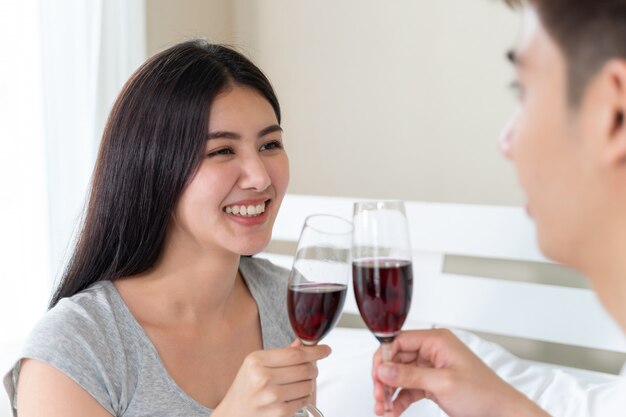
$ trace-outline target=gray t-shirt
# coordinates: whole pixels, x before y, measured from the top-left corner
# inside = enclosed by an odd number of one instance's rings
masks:
[[[138,417],[142,416],[193,417],[205,417],[211,414],[212,410],[196,402],[179,387],[165,369],[155,348],[110,281],[101,281],[78,294],[61,300],[55,307],[48,311],[32,331],[21,353],[21,358],[33,358],[47,363],[62,371],[87,391],[113,416]],[[287,346],[295,338],[286,312],[286,299],[288,271],[272,264],[267,260],[241,257],[240,271],[258,306],[264,349]],[[15,397],[20,361],[4,378],[4,384],[15,408]]]

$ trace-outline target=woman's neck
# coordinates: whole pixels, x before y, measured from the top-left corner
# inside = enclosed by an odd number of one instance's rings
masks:
[[[145,310],[148,309],[152,311],[151,315],[161,321],[166,320],[177,324],[186,323],[191,325],[204,323],[208,320],[221,320],[232,313],[237,304],[237,300],[248,295],[247,287],[238,271],[240,256],[231,252],[202,249],[194,245],[186,245],[179,242],[166,242],[163,252],[154,266],[149,270],[141,274],[117,281],[116,285],[124,298],[124,293]]]

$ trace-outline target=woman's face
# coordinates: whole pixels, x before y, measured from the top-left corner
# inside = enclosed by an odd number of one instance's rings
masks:
[[[288,184],[289,176],[288,158],[282,144],[282,132],[273,109],[269,102],[257,91],[246,87],[236,86],[217,96],[211,106],[205,151],[197,172],[183,192],[175,208],[174,217],[170,231],[170,241],[203,251],[226,251],[242,255],[249,255],[261,252],[269,242],[273,225]]]

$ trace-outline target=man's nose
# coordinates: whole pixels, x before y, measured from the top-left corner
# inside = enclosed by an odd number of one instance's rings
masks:
[[[264,191],[271,185],[271,179],[264,161],[262,157],[257,153],[246,156],[243,161],[242,172],[240,180],[240,187],[243,189],[250,189],[258,191]]]
[[[501,132],[498,140],[500,149],[504,156],[509,159],[513,159],[513,139],[519,113],[517,110],[515,113],[509,120]]]

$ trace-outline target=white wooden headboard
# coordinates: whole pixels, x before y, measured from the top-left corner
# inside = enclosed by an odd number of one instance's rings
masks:
[[[541,255],[536,245],[534,227],[522,208],[452,204],[406,202],[407,213],[413,252],[414,274],[414,291],[412,305],[405,327],[427,323],[495,334],[626,353],[626,338],[601,305],[591,290],[585,289],[446,273],[443,268],[445,256],[450,255],[544,263],[550,262]],[[351,219],[354,199],[301,195],[286,195],[274,229],[273,241],[296,242],[306,216],[316,213],[329,213]],[[290,269],[292,257],[284,254],[263,253],[275,262]],[[344,312],[358,313],[352,290],[349,289]]]

